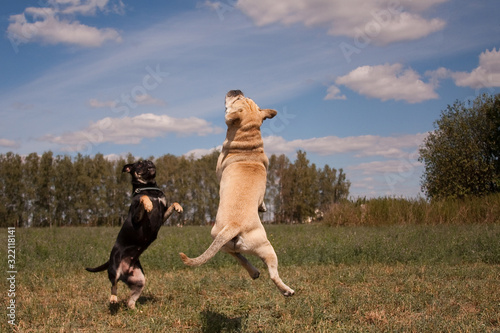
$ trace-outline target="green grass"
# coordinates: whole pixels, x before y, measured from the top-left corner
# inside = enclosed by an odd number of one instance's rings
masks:
[[[420,225],[365,227],[329,227],[320,225],[266,226],[268,235],[279,256],[281,278],[297,292],[292,298],[283,298],[270,280],[261,261],[254,257],[248,257],[262,272],[260,279],[251,280],[243,269],[228,255],[219,253],[204,266],[193,268],[184,266],[176,253],[182,251],[192,256],[201,254],[211,241],[209,227],[163,227],[157,240],[141,257],[147,284],[136,310],[128,310],[124,304],[129,292],[124,284],[119,285],[119,305],[111,309],[108,304],[110,284],[105,273],[87,273],[83,267],[98,265],[106,261],[119,228],[16,229],[16,265],[18,271],[16,285],[16,320],[19,332],[496,332],[500,330],[500,224],[472,224],[468,225]],[[6,264],[7,231],[2,228],[0,254],[4,258],[3,271],[7,271]],[[9,327],[4,315],[0,330],[5,333]],[[0,288],[7,290],[6,279],[1,278]]]
[[[469,197],[462,199],[451,199],[428,201],[422,198],[410,199],[387,197],[382,197],[370,199],[359,199],[355,201],[345,201],[339,204],[332,204],[324,213],[322,223],[333,226],[361,226],[389,225],[438,224],[461,224],[465,221],[469,224],[500,224],[500,192],[482,197]]]

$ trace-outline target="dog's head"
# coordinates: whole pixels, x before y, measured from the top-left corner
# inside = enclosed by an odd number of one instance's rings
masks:
[[[265,119],[272,119],[277,113],[277,111],[272,109],[260,109],[254,101],[249,98],[246,98],[240,90],[231,90],[226,94],[225,103],[226,110],[225,111],[225,118],[227,126],[236,125],[243,126],[251,123],[255,123],[260,127]]]
[[[123,167],[122,172],[126,172],[132,174],[132,183],[139,183],[146,184],[155,182],[156,168],[153,162],[148,160],[143,161],[141,160],[132,164],[128,164]]]

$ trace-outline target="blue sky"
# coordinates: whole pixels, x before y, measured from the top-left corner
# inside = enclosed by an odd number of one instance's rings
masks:
[[[278,116],[265,122],[262,129],[267,154],[285,154],[293,160],[298,149],[305,150],[310,161],[321,167],[326,165],[346,171],[353,196],[419,196],[423,167],[418,161],[418,147],[448,104],[473,98],[481,93],[498,94],[500,85],[500,5],[499,1],[406,0],[354,1],[334,0],[274,0],[172,1],[42,0],[38,1],[10,1],[2,4],[0,22],[3,33],[0,50],[0,154],[12,151],[22,155],[50,150],[57,154],[103,154],[111,158],[130,153],[138,157],[193,154],[200,156],[220,146],[225,138],[224,97],[227,90],[240,89],[261,107],[277,109]]]

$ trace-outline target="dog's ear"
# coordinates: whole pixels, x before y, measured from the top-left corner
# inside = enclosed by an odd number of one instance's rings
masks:
[[[122,170],[122,172],[125,172],[130,173],[132,169],[133,165],[134,164],[128,164],[124,166]]]
[[[262,114],[263,120],[267,119],[271,119],[277,115],[277,111],[272,109],[261,109],[260,111]]]

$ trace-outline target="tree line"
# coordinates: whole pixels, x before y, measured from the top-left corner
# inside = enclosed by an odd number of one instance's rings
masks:
[[[117,160],[108,160],[100,153],[92,157],[79,154],[74,157],[66,155],[55,155],[50,150],[41,155],[34,153],[24,156],[12,153],[0,154],[0,227],[16,225],[20,227],[121,225],[126,217],[131,197],[130,175],[121,172],[123,165],[137,161],[131,154]],[[326,165],[321,169],[308,160],[305,152],[298,150],[296,160],[292,162],[284,155],[271,155],[268,173],[268,182],[265,200],[268,211],[262,215],[264,221],[282,223],[301,223],[309,221],[320,215],[331,204],[348,198],[350,183],[342,169],[337,170]],[[200,225],[215,221],[219,199],[219,186],[215,171],[219,153],[215,151],[200,158],[183,156],[165,155],[157,158],[149,157],[157,167],[157,184],[164,192],[168,203],[178,202],[185,208],[182,215],[173,215],[167,222],[173,224],[189,224]]]
[[[434,124],[435,130],[429,133],[419,150],[420,156],[419,160],[424,163],[425,168],[422,180],[422,188],[428,198],[437,200],[449,198],[463,199],[469,197],[478,197],[500,192],[500,94],[493,95],[483,94],[470,101],[457,101],[441,112],[441,116]]]

